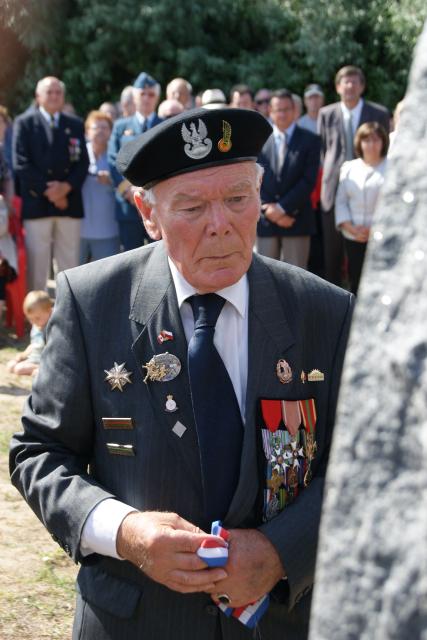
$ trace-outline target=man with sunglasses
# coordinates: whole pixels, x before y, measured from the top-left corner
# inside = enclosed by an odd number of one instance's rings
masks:
[[[255,95],[255,109],[265,117],[269,120],[269,105],[271,97],[271,90],[264,88],[260,88]]]
[[[119,119],[115,122],[109,144],[108,153],[111,172],[116,189],[116,198],[117,202],[116,211],[119,228],[121,245],[125,251],[141,246],[149,240],[136,209],[134,205],[133,194],[134,190],[130,183],[119,174],[116,168],[116,158],[119,151],[122,147],[137,136],[160,123],[162,119],[156,113],[156,108],[159,100],[161,88],[159,83],[147,73],[141,72],[133,84],[133,98],[136,109],[134,116]]]

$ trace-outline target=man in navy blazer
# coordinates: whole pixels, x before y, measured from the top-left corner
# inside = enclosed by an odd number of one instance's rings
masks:
[[[147,73],[141,72],[133,84],[133,97],[136,108],[134,115],[116,120],[111,136],[108,149],[109,160],[113,181],[116,188],[116,197],[117,203],[116,210],[121,242],[124,250],[129,250],[141,246],[149,240],[134,204],[133,197],[134,191],[131,184],[116,170],[116,158],[121,147],[149,129],[162,122],[155,111],[160,95],[160,84]]]
[[[320,159],[320,140],[318,136],[302,128],[295,123],[294,101],[291,93],[284,89],[274,92],[270,102],[270,116],[273,123],[273,132],[263,147],[258,160],[265,170],[261,189],[262,212],[257,231],[257,250],[260,254],[306,268],[310,247],[310,237],[315,231],[315,221],[310,196],[315,185]]]
[[[365,87],[365,78],[361,69],[355,66],[349,65],[338,70],[335,79],[335,85],[337,93],[340,97],[340,101],[326,106],[320,109],[318,121],[318,130],[321,138],[323,165],[321,192],[322,223],[325,269],[325,279],[340,286],[342,282],[342,267],[344,252],[342,236],[336,229],[334,212],[335,200],[341,166],[347,160],[354,159],[354,136],[359,126],[367,122],[379,122],[388,133],[390,124],[390,114],[384,106],[366,101],[362,97]]]
[[[49,274],[52,252],[59,271],[79,265],[80,221],[84,214],[81,193],[81,187],[86,177],[89,163],[85,140],[83,122],[77,117],[62,113],[65,85],[55,77],[46,77],[37,83],[36,94],[38,107],[24,113],[16,119],[14,127],[13,156],[14,169],[19,182],[23,205],[23,217],[26,236],[28,289],[44,289]]]

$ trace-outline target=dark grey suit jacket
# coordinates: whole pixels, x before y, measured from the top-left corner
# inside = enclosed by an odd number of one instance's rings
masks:
[[[222,615],[206,594],[180,595],[146,578],[130,563],[95,555],[82,559],[79,549],[81,533],[88,514],[100,501],[113,496],[141,510],[170,510],[197,524],[203,524],[203,499],[198,444],[191,406],[186,363],[187,346],[163,242],[61,273],[58,279],[58,296],[39,373],[23,417],[24,433],[15,435],[11,449],[11,479],[60,545],[81,565],[78,581],[79,595],[74,637],[81,640],[132,639],[214,640],[220,625],[224,640],[250,639],[253,635],[243,625]],[[351,314],[351,295],[298,268],[254,255],[249,272],[249,357],[245,430],[240,480],[224,523],[225,527],[259,527],[277,548],[288,576],[287,592],[281,602],[275,595],[259,627],[263,638],[300,640],[306,637],[324,478],[343,357]],[[314,479],[296,501],[268,524],[256,520],[255,503],[264,482],[257,472],[255,408],[258,398],[302,399],[314,397],[316,402],[318,452],[313,469]],[[155,353],[172,352],[182,361],[182,371],[173,381],[143,383],[145,365]],[[134,373],[123,391],[111,390],[104,373],[117,361]],[[293,369],[293,382],[283,385],[276,376],[276,362],[284,357]],[[132,417],[133,429],[106,429],[102,417]],[[325,381],[302,384],[299,373],[317,368],[325,373]],[[134,456],[113,455],[107,446],[109,442],[133,445]],[[173,394],[179,412],[165,413],[166,394]],[[160,345],[156,339],[161,330],[173,331],[174,340]],[[181,439],[172,430],[178,419],[187,428]]]
[[[345,135],[341,104],[338,102],[324,107],[319,111],[318,128],[322,143],[323,170],[321,190],[321,205],[324,212],[333,210],[339,178],[340,169],[345,159]],[[360,120],[358,126],[367,122],[379,122],[388,133],[390,124],[390,116],[388,110],[381,105],[365,101],[362,108]]]

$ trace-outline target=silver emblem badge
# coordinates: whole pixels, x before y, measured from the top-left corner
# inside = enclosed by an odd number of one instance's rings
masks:
[[[173,395],[169,394],[168,396],[167,394],[167,399],[165,405],[165,411],[169,413],[176,412],[178,408],[176,402],[173,397]]]
[[[114,367],[109,370],[103,370],[108,375],[105,377],[105,381],[108,381],[111,386],[111,390],[118,389],[122,392],[124,386],[128,383],[133,383],[130,379],[132,372],[127,371],[125,368],[126,363],[118,364],[114,361]]]
[[[143,367],[148,371],[143,381],[147,384],[147,380],[153,381],[166,382],[170,381],[177,377],[181,369],[181,364],[179,359],[174,355],[166,352],[153,356],[151,360]]]
[[[198,121],[198,129],[193,121],[190,124],[190,131],[187,127],[185,123],[182,125],[181,130],[182,137],[185,142],[184,151],[188,157],[196,160],[206,157],[210,152],[212,148],[212,143],[211,139],[207,137],[208,133],[205,123],[199,118]]]

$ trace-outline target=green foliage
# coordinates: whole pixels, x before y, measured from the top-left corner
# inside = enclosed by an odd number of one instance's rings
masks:
[[[256,89],[262,86],[275,88],[284,86],[300,93],[308,82],[323,83],[330,101],[335,99],[333,78],[337,69],[345,64],[358,64],[366,71],[368,97],[392,107],[404,95],[413,48],[427,13],[425,0],[321,0],[217,0],[214,4],[201,0],[119,0],[0,0],[0,10],[3,20],[0,30],[0,56],[4,50],[15,65],[14,76],[0,68],[0,98],[5,97],[11,106],[22,108],[28,104],[37,80],[47,74],[56,74],[64,80],[68,89],[68,97],[82,114],[107,99],[117,99],[122,88],[131,82],[141,70],[146,70],[156,77],[164,87],[171,78],[182,75],[190,80],[196,92],[209,87],[221,87],[226,93],[235,82],[246,82]],[[8,37],[2,39],[2,29]]]

